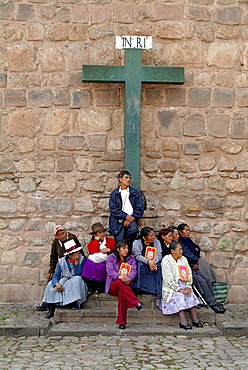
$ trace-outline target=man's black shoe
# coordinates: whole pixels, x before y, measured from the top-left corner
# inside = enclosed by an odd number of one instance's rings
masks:
[[[44,301],[42,304],[36,306],[36,311],[47,311],[48,309],[47,305]]]
[[[220,306],[216,304],[213,305],[209,307],[216,313],[224,314],[225,310],[225,308]]]
[[[54,311],[52,310],[50,310],[46,313],[45,318],[49,319],[53,317],[54,315]]]
[[[141,302],[139,302],[136,306],[137,310],[140,311],[145,305]]]

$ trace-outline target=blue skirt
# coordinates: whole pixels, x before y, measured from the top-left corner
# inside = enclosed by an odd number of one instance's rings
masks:
[[[152,271],[147,264],[144,263],[140,261],[138,262],[137,263],[137,274],[133,285],[134,289],[138,289],[144,292],[150,293],[156,295],[158,299],[161,299],[162,295],[162,279],[161,266],[159,262],[157,265],[157,271]]]

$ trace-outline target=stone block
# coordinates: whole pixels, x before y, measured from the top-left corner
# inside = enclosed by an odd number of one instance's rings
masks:
[[[71,41],[87,41],[88,39],[88,31],[89,29],[87,25],[81,24],[74,24],[69,27],[69,32],[68,39]]]
[[[111,151],[121,150],[122,148],[122,140],[118,138],[113,138],[108,141],[108,150]]]
[[[188,179],[187,182],[187,188],[191,190],[198,191],[203,189],[205,185],[205,182],[203,178],[191,178],[193,179]]]
[[[158,163],[151,159],[146,159],[148,160],[145,160],[143,164],[143,168],[145,172],[152,172],[157,171],[158,167]]]
[[[150,184],[150,188],[152,192],[163,191],[165,190],[166,186],[166,185],[163,179],[153,178],[152,177]]]
[[[0,193],[4,193],[8,194],[18,189],[18,185],[15,181],[8,179],[2,179],[4,180],[0,181]]]
[[[210,176],[208,180],[208,185],[210,189],[221,190],[223,190],[225,183],[225,182],[221,176]]]
[[[157,113],[160,126],[160,134],[161,136],[172,137],[181,137],[180,126],[180,118],[175,110],[171,109],[172,110],[166,110],[160,111]]]
[[[16,252],[12,251],[3,251],[3,253],[1,255],[1,265],[12,265],[16,263],[18,259],[18,256]]]
[[[13,19],[13,17],[15,10],[15,6],[14,1],[8,1],[6,2],[1,2],[0,5],[0,19],[8,20],[9,19]]]
[[[241,91],[237,93],[237,105],[240,107],[248,107],[248,91]]]
[[[27,252],[23,260],[23,265],[26,265],[32,268],[34,267],[38,267],[41,261],[41,253],[37,252]]]
[[[197,200],[194,198],[189,198],[191,199],[186,199],[185,204],[185,208],[187,212],[192,211],[196,211],[200,208],[199,207]]]
[[[202,251],[209,251],[213,249],[213,244],[211,240],[210,240],[208,236],[203,235],[200,239],[199,246]]]
[[[241,8],[239,7],[228,7],[224,8],[219,8],[215,11],[214,16],[215,23],[216,22],[222,24],[235,25],[239,25],[241,22]]]
[[[246,191],[246,182],[244,178],[239,178],[241,179],[227,179],[226,182],[226,189],[230,191],[231,192],[242,192]]]
[[[65,109],[59,109],[57,110],[49,111],[45,117],[44,132],[45,135],[56,135],[66,129],[68,129],[74,120],[74,115],[67,110]]]
[[[55,89],[54,98],[54,104],[57,105],[68,105],[70,102],[70,96],[69,89],[66,87],[59,87]]]
[[[34,268],[24,267],[14,265],[13,268],[12,272],[11,281],[13,283],[19,283],[21,284],[28,283],[32,285],[38,282],[39,278],[39,270],[38,268]]]
[[[230,266],[230,260],[228,260],[227,256],[225,253],[219,252],[211,252],[210,254],[209,263],[215,267],[220,268],[229,268]]]
[[[32,20],[34,16],[34,12],[33,5],[31,4],[18,4],[17,11],[17,19],[20,20],[24,21],[28,21]]]
[[[8,271],[8,267],[6,267],[0,266],[0,282],[2,286],[4,282],[5,284],[7,281]]]
[[[56,23],[56,25],[49,25],[47,28],[47,32],[48,36],[51,41],[63,41],[67,40],[68,34],[68,29],[67,25],[63,24],[60,24]]]
[[[183,134],[186,136],[204,136],[205,134],[205,120],[204,116],[198,113],[194,114],[192,114],[185,117],[184,122]]]
[[[158,163],[159,167],[162,172],[175,172],[177,168],[177,160],[172,158],[169,158],[165,160],[159,160]]]
[[[239,114],[235,114],[231,122],[231,128],[230,137],[236,139],[243,139],[247,137],[246,130],[245,118],[243,115]],[[236,150],[238,150],[238,148],[242,148],[240,145],[236,144]],[[247,102],[248,104],[248,99]]]
[[[71,9],[71,17],[73,22],[84,23],[88,23],[89,17],[89,13],[88,6],[84,4],[77,3],[77,4],[72,6]]]
[[[104,188],[102,180],[97,177],[96,178],[92,177],[88,178],[85,178],[83,183],[82,184],[83,189],[96,192],[102,192]]]
[[[235,250],[240,251],[238,252],[243,252],[248,250],[248,237],[246,236],[243,237],[236,242],[235,246]]]
[[[61,20],[63,22],[68,23],[70,20],[70,8],[68,6],[64,6],[60,8],[57,13],[59,20]],[[72,2],[74,2],[73,0]]]
[[[35,52],[34,45],[28,44],[29,45],[24,44],[21,44],[17,45],[9,46],[7,50],[7,58],[9,66],[9,70],[12,72],[25,72],[25,73],[29,72],[34,71],[37,69],[37,65],[35,56]]]
[[[22,172],[34,172],[36,168],[35,161],[31,160],[27,158],[22,158],[19,163],[19,171]]]
[[[33,107],[51,107],[52,103],[52,90],[50,89],[43,89],[39,90],[30,90],[28,93],[28,97],[29,105]]]
[[[5,90],[4,93],[4,105],[7,106],[14,106],[21,107],[26,105],[26,90],[24,89],[13,89],[9,90]]]
[[[216,137],[227,137],[228,135],[229,130],[230,116],[228,115],[207,115],[207,130],[209,135]]]
[[[181,88],[166,88],[165,93],[166,93],[166,97],[165,104],[167,106],[173,107],[180,106],[185,106],[186,104],[186,102],[185,89]]]
[[[179,158],[179,153],[180,155],[178,143],[172,139],[171,138],[162,141],[162,145],[163,155],[166,157]]]
[[[86,89],[80,89],[82,90],[77,90],[72,92],[72,99],[71,108],[90,107],[88,106],[92,105],[92,100],[91,91]]]
[[[123,161],[118,161],[114,162],[97,162],[95,166],[95,171],[98,172],[107,172],[118,173],[118,172],[123,166]]]
[[[145,88],[145,103],[149,105],[158,106],[163,106],[164,104],[164,90],[160,88],[154,87],[148,87],[150,88]]]
[[[82,157],[76,157],[75,160],[77,164],[77,167],[78,171],[84,171],[89,172],[93,170],[94,166],[93,161],[91,159]]]
[[[46,191],[50,193],[54,193],[62,186],[62,182],[59,180],[55,178],[50,179],[47,175],[46,178],[42,179],[42,180],[39,185],[39,190],[41,190]]]
[[[28,22],[26,25],[25,31],[26,39],[30,41],[40,41],[44,40],[45,36],[45,28],[43,24],[39,22]]]
[[[101,23],[108,22],[110,21],[112,17],[111,12],[111,8],[109,7],[103,7],[99,8],[99,6],[91,5],[89,9],[91,16],[91,20],[93,24],[96,23]]]
[[[219,85],[223,87],[233,87],[234,83],[234,79],[232,74],[225,72],[221,72],[221,73],[216,75],[215,77],[215,81],[217,85]]]
[[[90,195],[86,194],[85,194],[82,196],[81,194],[80,198],[76,199],[75,202],[75,211],[84,212],[94,212],[94,206],[91,199]]]
[[[69,172],[73,171],[75,161],[71,158],[65,157],[61,157],[57,159],[57,172]]]
[[[17,172],[17,170],[13,162],[9,159],[0,159],[0,173],[10,173]]]
[[[65,213],[71,212],[72,208],[72,199],[70,198],[55,198],[53,201],[53,206],[54,210],[58,212]]]
[[[74,71],[81,70],[82,68],[82,64],[89,64],[90,60],[89,59],[89,46],[88,44],[84,44],[80,42],[75,42],[77,43],[73,43],[69,44],[66,50],[65,61],[66,59],[66,71]]]
[[[233,67],[235,62],[237,59],[239,51],[239,46],[237,45],[239,44],[234,41],[230,41],[226,42],[213,42],[209,45],[208,50],[207,58],[207,62],[209,66],[214,66],[218,68],[222,68],[224,69]]]
[[[39,62],[42,72],[51,72],[64,71],[65,67],[65,61],[64,50],[62,46],[52,46],[49,44],[43,44],[38,50],[37,54],[37,58]]]
[[[178,20],[183,19],[184,15],[184,7],[180,5],[162,4],[154,4],[156,5],[152,5],[148,8],[149,12],[150,20],[154,22],[156,21],[167,20]]]
[[[205,205],[206,208],[212,210],[216,209],[223,208],[223,204],[221,200],[221,199],[214,195],[210,196],[207,196],[203,198]]]
[[[36,209],[36,201],[28,196],[29,195],[22,194],[22,196],[18,202],[17,205],[17,209],[19,212],[30,213],[34,213]]]
[[[0,73],[0,88],[5,88],[7,85],[7,73]]]
[[[93,40],[103,40],[112,36],[114,36],[114,30],[112,26],[105,27],[102,25],[99,25],[95,26],[91,26],[89,29],[89,38]]]
[[[232,142],[225,142],[223,143],[219,143],[219,145],[218,145],[221,150],[228,154],[236,154],[240,152],[243,149],[242,146],[237,144],[238,143]]]
[[[201,233],[210,233],[211,229],[211,223],[206,221],[201,221],[197,222],[194,226],[194,231]]]
[[[105,135],[96,134],[92,135],[88,135],[87,140],[88,149],[92,151],[104,151],[106,150],[106,146],[107,136]]]
[[[211,99],[211,90],[210,88],[206,89],[200,88],[190,88],[189,91],[188,101],[189,106],[196,107],[205,107],[210,105]]]
[[[134,8],[132,4],[114,4],[113,8],[114,16],[114,21],[118,23],[120,23],[129,24],[134,22]]]
[[[201,156],[198,160],[199,169],[202,171],[207,171],[211,170],[215,167],[216,163],[216,157],[211,155],[211,156],[203,155],[205,156]]]
[[[199,5],[209,5],[213,4],[214,0],[190,0],[190,4],[191,3]]]
[[[191,35],[193,31],[189,29],[189,25],[187,23],[179,22],[163,22],[156,27],[156,34],[159,38],[164,39],[182,39],[188,36],[185,36],[189,34]]]
[[[211,84],[212,80],[212,76],[208,73],[204,72],[205,73],[200,73],[196,75],[195,80],[198,85],[205,86],[209,86]]]
[[[227,238],[224,237],[220,238],[215,247],[217,250],[221,250],[231,252],[233,249],[233,242],[231,238]]]
[[[246,302],[247,298],[247,292],[245,287],[240,285],[232,285],[229,290],[228,293],[228,302],[238,304],[240,303],[241,304]]]
[[[170,184],[169,185],[171,189],[176,190],[185,189],[186,183],[186,178],[184,176],[180,176],[176,174],[175,174],[172,179]]]
[[[31,152],[35,149],[34,140],[31,140],[27,138],[19,138],[17,141],[17,145],[21,153],[26,153]]]
[[[181,43],[176,42],[174,43],[168,44],[166,48],[167,50],[169,60],[169,64],[173,66],[177,66],[179,65],[187,67],[199,67],[203,66],[204,61],[203,60],[203,56],[204,54],[203,49],[202,42],[198,41],[189,41]]]
[[[22,284],[6,284],[1,286],[1,300],[4,302],[12,302],[10,303],[17,302],[24,302],[26,298],[25,296],[25,292],[24,287]]]
[[[178,211],[182,208],[181,207],[179,200],[178,201],[177,197],[176,197],[164,195],[163,200],[161,203],[161,205],[167,210],[171,210]]]
[[[1,234],[1,239],[0,248],[7,251],[12,250],[18,247],[19,247],[20,243],[19,237],[6,234]],[[14,213],[16,210],[16,206],[14,209]],[[10,209],[9,212],[10,213],[12,213]],[[10,201],[9,204],[11,204]],[[1,208],[0,210],[1,212]],[[6,210],[5,211],[6,213]]]
[[[20,191],[27,192],[31,192],[36,190],[36,182],[31,178],[20,178],[19,181],[19,187]]]
[[[215,144],[214,140],[203,140],[201,143],[203,151],[206,152],[210,152],[215,151]]]
[[[50,199],[40,199],[39,204],[39,208],[41,212],[47,212],[52,210],[52,200]]]
[[[216,38],[227,40],[238,39],[240,36],[240,30],[238,26],[235,27],[235,26],[230,27],[229,25],[225,25],[223,26],[219,26],[216,31],[215,34]]]
[[[185,142],[184,145],[184,154],[199,155],[200,153],[200,151],[199,144],[194,142]]]
[[[219,172],[220,171],[230,171],[234,170],[235,166],[235,162],[232,160],[226,157],[222,156],[220,156],[218,162],[217,167]]]
[[[183,172],[184,173],[191,173],[196,172],[196,164],[194,160],[187,158],[181,158],[179,162],[179,171]]]
[[[101,106],[120,106],[120,89],[118,88],[110,88],[106,89],[96,89],[95,91],[96,105]]]
[[[10,230],[15,231],[23,230],[25,226],[26,223],[24,219],[15,219],[17,220],[12,220],[9,225]]]
[[[214,28],[212,24],[208,24],[204,23],[206,24],[197,24],[196,27],[196,32],[198,36],[198,38],[202,41],[208,42],[212,42],[214,39]],[[205,11],[202,15],[200,10],[199,14],[198,13],[198,9],[196,12],[196,17],[202,17],[206,16],[205,13],[204,15]],[[205,86],[207,85],[205,84],[204,84]]]
[[[245,157],[240,157],[237,162],[237,164],[235,168],[236,171],[241,172],[245,171],[246,173],[248,170],[248,156],[243,156]]]
[[[85,137],[83,136],[62,136],[59,141],[58,148],[58,149],[74,151],[72,150],[82,150],[84,147],[85,141]]]
[[[241,218],[241,213],[238,211],[228,211],[224,213],[224,217],[229,220],[233,221],[240,220]]]
[[[54,138],[52,137],[43,137],[39,139],[38,144],[40,149],[47,150],[53,150],[55,146],[54,145]]]
[[[212,106],[215,107],[224,107],[228,108],[233,107],[235,97],[235,93],[234,90],[227,90],[219,89],[215,89],[214,92],[213,97],[213,101]]]
[[[205,8],[201,6],[189,6],[188,11],[188,15],[189,19],[193,19],[199,21],[203,21],[207,22],[211,20],[211,13]]]
[[[248,270],[247,268],[237,267],[235,270],[234,274],[233,283],[235,285],[242,285],[247,286],[248,282]]]
[[[109,109],[93,109],[89,110],[84,109],[86,110],[80,110],[78,120],[79,131],[83,133],[102,132],[108,131],[111,127],[111,113]]]
[[[214,225],[214,233],[217,234],[224,234],[230,232],[231,230],[229,223],[225,221],[219,221],[218,223]]]
[[[242,196],[236,196],[232,195],[234,196],[227,196],[226,201],[226,207],[229,208],[243,207],[245,203],[245,198]]]

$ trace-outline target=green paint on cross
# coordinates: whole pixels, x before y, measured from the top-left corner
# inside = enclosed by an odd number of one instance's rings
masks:
[[[142,83],[155,83],[180,84],[184,83],[184,67],[166,67],[142,66],[142,49],[126,49],[125,65],[83,65],[82,70],[83,75],[82,82],[121,82],[125,83],[125,96],[124,139],[125,153],[124,168],[132,174],[132,186],[136,188],[140,188],[140,122],[141,100]]]

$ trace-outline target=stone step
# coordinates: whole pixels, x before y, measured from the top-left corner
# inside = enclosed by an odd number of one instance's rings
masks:
[[[116,319],[118,301],[116,297],[112,297],[106,294],[102,294],[98,295],[92,295],[83,306],[83,309],[74,310],[65,308],[56,308],[54,317],[54,321],[57,323],[67,322],[98,323],[114,323]],[[161,324],[168,325],[175,325],[178,321],[178,314],[170,315],[163,315],[160,309],[156,305],[156,298],[151,295],[144,295],[140,297],[145,306],[140,312],[136,308],[128,309],[127,322],[131,324],[142,324],[157,325]],[[205,308],[200,308],[198,312],[199,319],[208,325],[212,325],[216,323],[216,315],[212,310]],[[188,320],[191,321],[190,315],[187,311]]]

